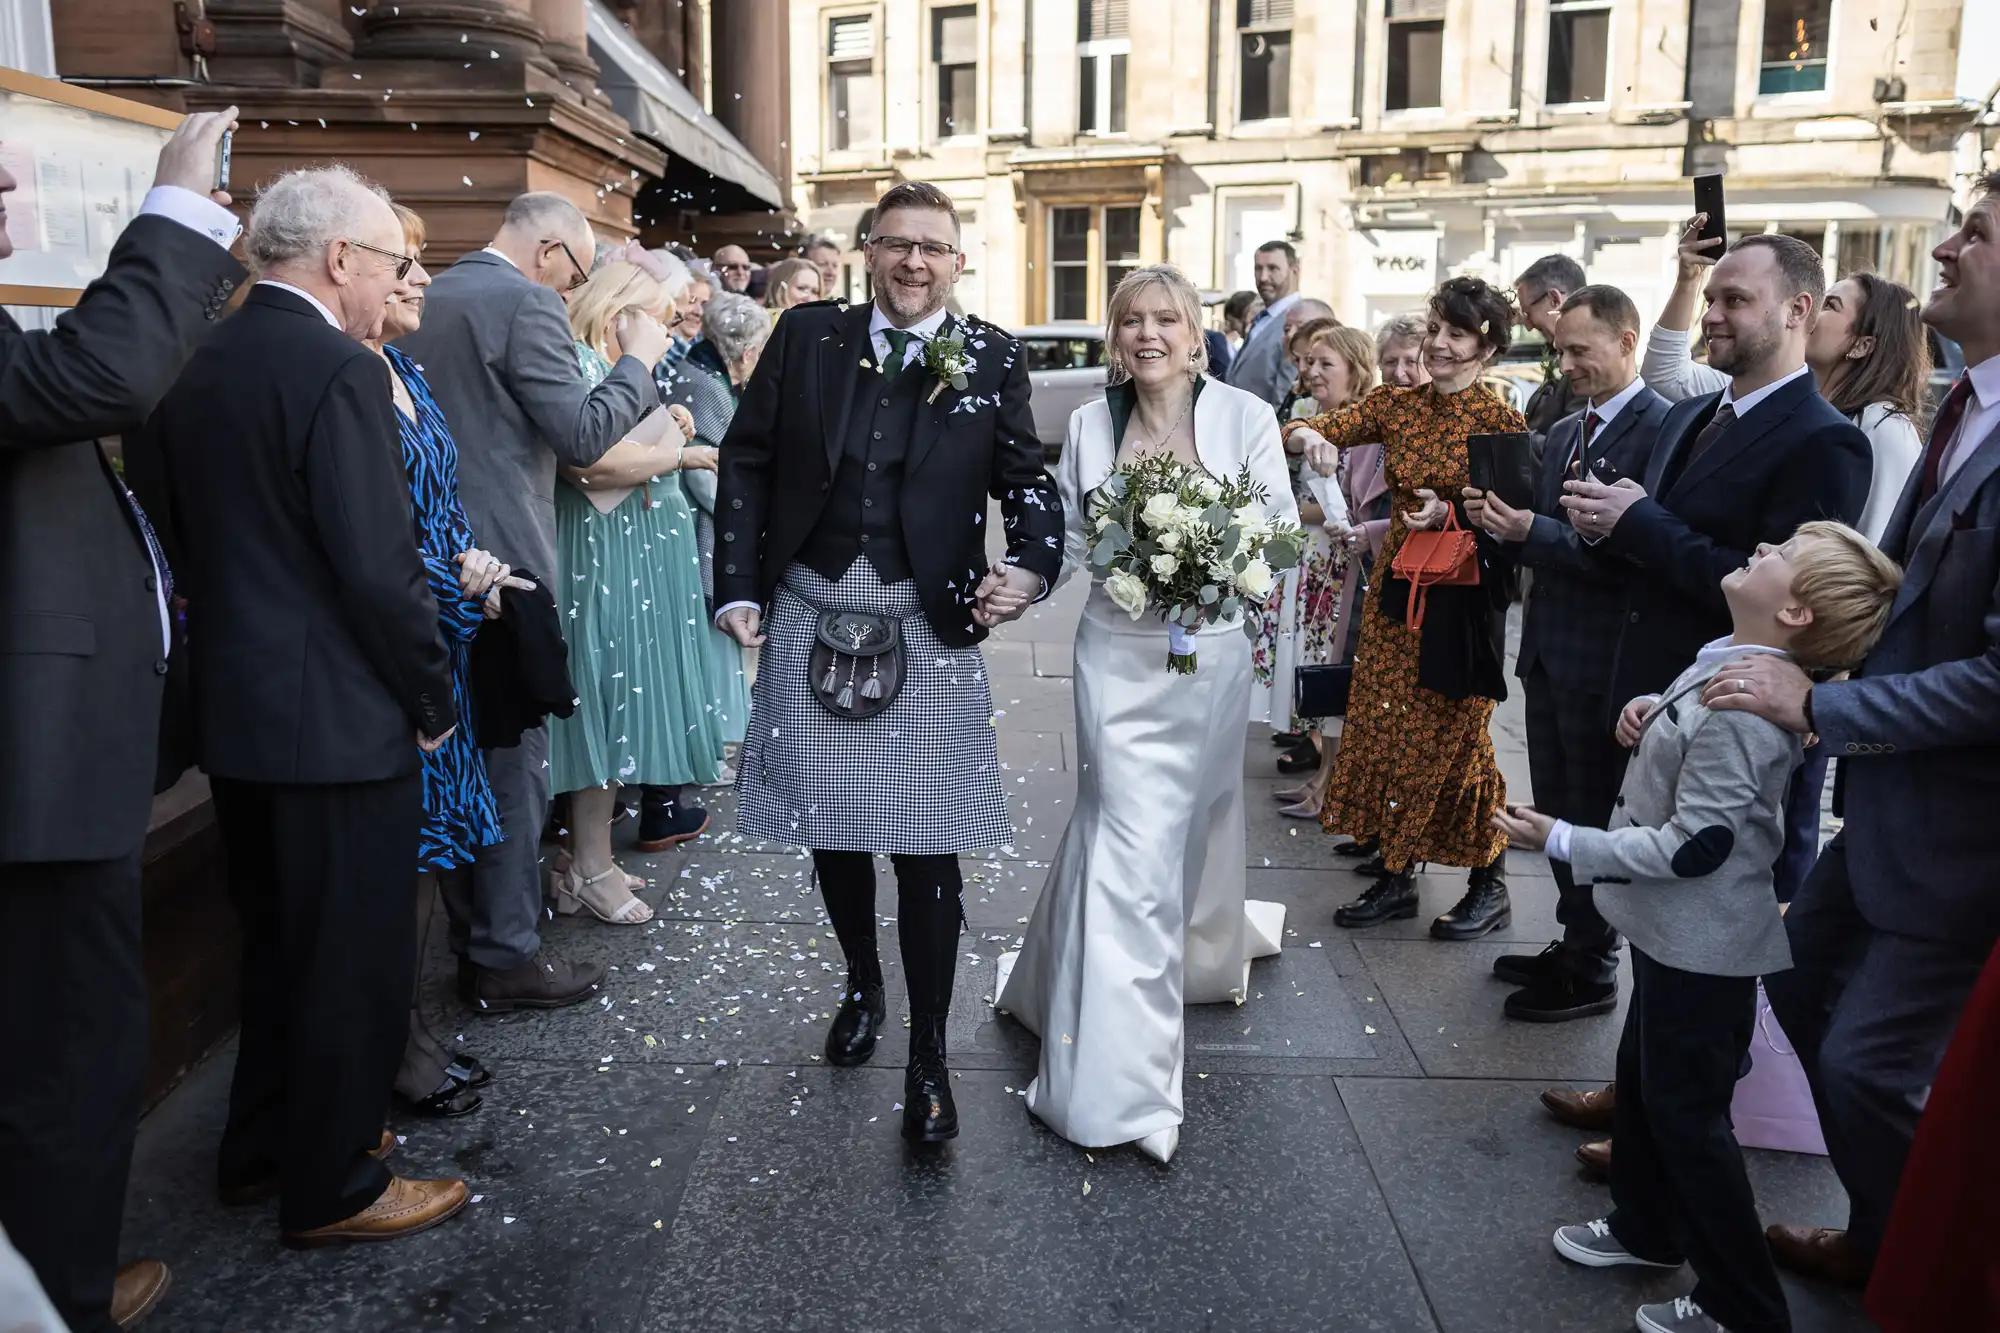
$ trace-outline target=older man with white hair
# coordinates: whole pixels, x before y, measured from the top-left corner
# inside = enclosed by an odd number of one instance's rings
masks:
[[[625,354],[595,389],[584,380],[561,294],[583,283],[595,251],[593,231],[580,209],[560,195],[538,191],[513,199],[492,242],[438,275],[427,290],[422,327],[398,344],[419,361],[459,445],[459,494],[473,529],[492,553],[520,573],[552,582],[557,576],[554,496],[557,466],[591,466],[660,403],[652,372],[670,345],[666,332],[648,315],[634,312],[618,337]],[[547,729],[540,725],[523,733],[518,744],[483,752],[506,839],[476,851],[473,868],[439,875],[459,965],[459,995],[482,1013],[558,1007],[588,999],[605,972],[602,963],[578,964],[543,949],[540,839],[550,802]]]
[[[245,248],[261,280],[193,358],[142,434],[141,451],[157,450],[166,491],[153,505],[173,536],[188,615],[198,761],[210,777],[244,941],[240,1043],[217,1178],[227,1204],[278,1195],[282,1238],[294,1247],[398,1238],[437,1224],[465,1204],[463,1181],[399,1179],[381,1161],[394,1145],[383,1127],[403,1046],[416,959],[414,881],[423,798],[419,750],[435,749],[456,725],[450,668],[414,530],[385,363],[358,341],[379,333],[387,301],[409,272],[400,225],[385,197],[344,167],[288,172],[264,190],[249,222]]]

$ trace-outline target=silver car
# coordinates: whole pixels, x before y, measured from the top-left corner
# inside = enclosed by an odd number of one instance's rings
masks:
[[[1032,409],[1037,435],[1049,456],[1058,454],[1066,435],[1069,419],[1076,409],[1103,395],[1107,378],[1102,328],[1096,324],[1056,323],[1019,328],[1012,335],[1022,343],[1032,386]]]

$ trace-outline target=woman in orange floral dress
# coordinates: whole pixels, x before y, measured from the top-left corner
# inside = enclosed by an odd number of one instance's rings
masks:
[[[1412,870],[1418,860],[1471,868],[1468,892],[1457,906],[1434,921],[1430,933],[1441,939],[1472,939],[1505,925],[1511,918],[1502,860],[1507,838],[1491,825],[1506,796],[1488,730],[1495,699],[1480,693],[1455,698],[1419,684],[1421,635],[1382,608],[1393,561],[1409,530],[1443,527],[1449,501],[1468,482],[1468,435],[1524,429],[1523,416],[1478,382],[1481,370],[1509,343],[1515,314],[1506,294],[1475,278],[1455,278],[1444,283],[1432,297],[1423,355],[1432,382],[1414,389],[1383,386],[1348,408],[1289,424],[1287,432],[1305,431],[1307,458],[1322,472],[1331,473],[1339,450],[1379,441],[1393,498],[1393,520],[1365,604],[1346,720],[1321,816],[1324,829],[1354,838],[1341,850],[1375,857],[1356,870],[1375,877],[1374,885],[1335,913],[1336,924],[1353,928],[1416,915],[1419,906]],[[1424,629],[1439,633],[1441,593],[1433,591]]]

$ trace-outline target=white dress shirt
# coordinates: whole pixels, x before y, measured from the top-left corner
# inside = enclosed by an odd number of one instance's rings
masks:
[[[906,332],[915,335],[906,348],[904,363],[905,369],[921,358],[924,344],[938,335],[948,317],[948,311],[941,309],[924,319],[907,327]],[[897,327],[877,303],[871,306],[870,334],[871,342],[878,364],[885,363],[892,350],[886,332]]]
[[[288,292],[306,301],[314,307],[330,326],[341,330],[342,325],[334,313],[322,302],[306,290],[285,282],[269,278],[258,280],[257,286],[271,286]]]
[[[1774,654],[1785,655],[1785,650],[1765,645],[1739,645],[1733,642],[1733,636],[1712,641],[1699,650],[1691,669],[1706,669],[1711,666],[1719,667],[1727,663],[1758,654]],[[1558,819],[1550,830],[1544,852],[1551,859],[1569,862],[1572,826],[1568,821]],[[1647,696],[1656,702],[1660,695]]]
[[[2000,354],[1967,368],[1965,373],[1972,383],[1973,401],[1967,405],[1958,427],[1955,439],[1948,444],[1940,461],[1939,488],[1943,488],[1978,446],[2000,423]]]
[[[491,245],[482,248],[482,252],[499,257],[511,267],[515,268],[517,272],[520,271],[518,264],[502,251]]]
[[[226,250],[243,230],[241,224],[230,210],[208,198],[182,187],[171,185],[157,185],[148,190],[138,214],[163,217],[207,237]],[[171,618],[167,600],[169,576],[154,560],[149,546],[148,559],[154,566],[155,591],[163,641],[163,657],[171,654]],[[127,500],[137,510],[137,502],[127,490]]]
[[[1266,320],[1274,320],[1281,328],[1287,312],[1302,299],[1301,294],[1294,291],[1261,310],[1245,331],[1244,338],[1245,345]]]
[[[1733,385],[1725,389],[1717,410],[1723,405],[1731,405],[1738,420],[1744,417],[1763,401],[1787,384],[1810,373],[1809,368],[1802,364],[1791,373],[1740,398],[1735,397]]]

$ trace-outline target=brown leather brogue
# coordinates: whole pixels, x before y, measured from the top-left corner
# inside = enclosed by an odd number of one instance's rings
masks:
[[[1767,1228],[1767,1240],[1776,1264],[1795,1273],[1839,1287],[1857,1290],[1867,1287],[1872,1264],[1857,1251],[1844,1230],[1814,1227],[1774,1225]]]
[[[171,1272],[163,1262],[152,1259],[142,1259],[121,1268],[115,1276],[110,1312],[111,1317],[120,1329],[132,1328],[154,1310],[171,1286]]]
[[[1608,1139],[1581,1144],[1575,1151],[1575,1156],[1581,1165],[1584,1176],[1595,1183],[1607,1183],[1610,1177],[1612,1154],[1612,1142]]]
[[[305,1231],[284,1233],[283,1242],[291,1248],[307,1248],[357,1242],[396,1240],[420,1233],[450,1218],[465,1206],[469,1194],[461,1179],[416,1180],[393,1176],[387,1189],[373,1204],[347,1219]]]
[[[1566,1087],[1548,1088],[1541,1093],[1540,1101],[1555,1120],[1570,1127],[1595,1132],[1604,1132],[1611,1129],[1615,1104],[1615,1082],[1599,1090],[1582,1092]]]

